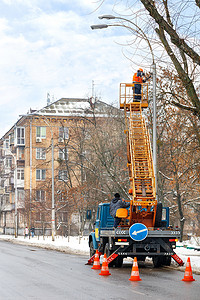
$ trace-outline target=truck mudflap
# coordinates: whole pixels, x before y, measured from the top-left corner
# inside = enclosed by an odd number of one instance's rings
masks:
[[[88,261],[85,265],[92,265],[94,261],[95,255],[95,253]],[[97,249],[99,256],[99,257],[104,253],[100,252],[99,252]]]
[[[115,250],[107,259],[108,264],[115,260],[118,256],[118,252],[122,249],[121,246]]]
[[[183,260],[175,253],[174,254],[170,256],[181,266],[185,265],[184,264]]]
[[[107,259],[108,265],[110,263],[118,257],[118,254],[114,252],[114,253],[111,254]]]

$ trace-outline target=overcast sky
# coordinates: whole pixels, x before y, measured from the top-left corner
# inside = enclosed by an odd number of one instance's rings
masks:
[[[119,82],[131,82],[134,66],[123,54],[124,45],[131,34],[128,31],[118,27],[92,31],[89,25],[104,23],[97,17],[102,14],[113,14],[112,7],[113,1],[106,0],[103,6],[96,10],[99,1],[88,0],[0,0],[0,117],[0,137],[4,135],[14,124],[21,114],[26,114],[29,109],[38,109],[46,106],[47,93],[49,93],[52,101],[65,97],[87,97],[92,95],[92,81],[94,81],[94,88],[96,96],[106,103],[118,105]]]

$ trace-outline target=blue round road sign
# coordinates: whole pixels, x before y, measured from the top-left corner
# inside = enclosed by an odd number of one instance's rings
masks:
[[[131,238],[135,241],[140,241],[144,240],[147,236],[148,234],[148,230],[146,226],[144,224],[140,223],[136,223],[132,225],[129,230],[129,234]]]

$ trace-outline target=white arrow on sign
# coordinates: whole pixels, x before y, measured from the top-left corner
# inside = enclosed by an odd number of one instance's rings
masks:
[[[143,230],[136,231],[136,230],[132,232],[133,235],[137,235],[137,234],[148,230],[146,229],[141,229]]]

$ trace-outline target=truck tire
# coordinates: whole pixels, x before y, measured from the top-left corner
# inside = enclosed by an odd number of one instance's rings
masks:
[[[171,256],[163,256],[162,263],[164,266],[170,266],[171,262]]]
[[[155,268],[157,268],[161,266],[162,264],[163,257],[161,256],[153,256],[152,260],[153,260],[154,269]]]
[[[161,221],[162,219],[162,204],[163,203],[159,202],[158,201],[157,206],[155,221],[155,227],[161,227],[162,225]]]
[[[91,257],[95,254],[95,250],[93,244],[92,240],[91,242],[90,240],[90,257]]]
[[[121,256],[119,256],[113,261],[113,265],[117,268],[121,268],[123,264],[123,257]]]

